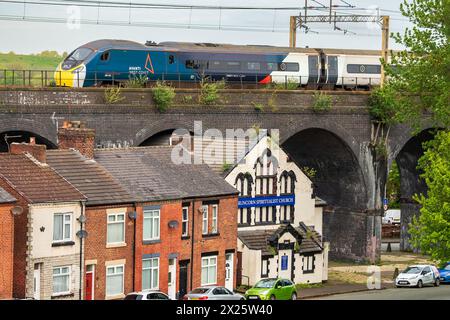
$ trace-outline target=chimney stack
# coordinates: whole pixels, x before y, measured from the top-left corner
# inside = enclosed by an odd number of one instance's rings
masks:
[[[64,121],[63,126],[58,129],[58,147],[61,149],[68,149],[72,148],[79,151],[82,155],[91,160],[94,156],[94,150],[95,130],[86,128],[85,123],[80,121]]]
[[[46,147],[47,146],[43,145],[36,144],[35,137],[31,137],[29,143],[11,143],[10,148],[10,153],[13,154],[22,154],[26,152],[33,156],[35,159],[42,163],[46,163]]]

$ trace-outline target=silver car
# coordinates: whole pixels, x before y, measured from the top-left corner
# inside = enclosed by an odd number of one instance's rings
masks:
[[[395,282],[396,287],[417,287],[421,288],[426,285],[430,285],[439,286],[440,284],[439,271],[435,266],[431,265],[413,265],[408,267],[398,275]]]
[[[145,291],[136,292],[132,292],[126,295],[127,296],[123,299],[126,300],[171,300],[168,295],[160,291],[154,290],[143,290]]]
[[[245,300],[244,296],[240,294],[234,293],[226,288],[221,286],[203,286],[195,289],[186,294],[183,298],[183,300]]]

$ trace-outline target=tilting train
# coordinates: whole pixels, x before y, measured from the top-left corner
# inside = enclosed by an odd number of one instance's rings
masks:
[[[96,40],[83,45],[70,53],[58,67],[55,73],[56,86],[85,87],[121,83],[138,76],[150,80],[160,80],[192,82],[205,78],[230,82],[267,84],[272,83],[291,83],[315,88],[324,87],[329,88],[379,85],[381,76],[380,51],[332,49],[291,48],[268,46],[235,45],[203,43],[167,42],[158,43],[149,42],[145,44],[124,40]]]

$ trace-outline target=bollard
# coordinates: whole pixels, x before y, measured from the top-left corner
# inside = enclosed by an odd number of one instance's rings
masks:
[[[386,252],[392,252],[391,246],[391,242],[388,242],[387,248]]]

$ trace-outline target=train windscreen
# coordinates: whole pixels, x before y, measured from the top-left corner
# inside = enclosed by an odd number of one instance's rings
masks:
[[[85,59],[89,57],[93,50],[88,48],[78,48],[67,57],[64,61],[62,65],[62,70],[67,70],[75,67],[82,63]]]

